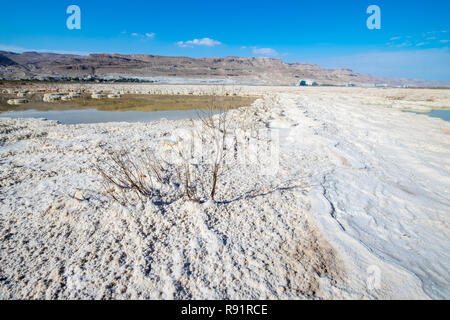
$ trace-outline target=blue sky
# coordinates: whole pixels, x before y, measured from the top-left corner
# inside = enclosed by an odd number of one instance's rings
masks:
[[[138,53],[197,57],[222,56],[269,56],[289,62],[307,62],[330,68],[341,67],[383,76],[402,77],[450,81],[450,0],[409,1],[401,0],[377,0],[305,1],[301,0],[255,1],[216,0],[202,1],[153,1],[55,0],[51,1],[10,1],[2,3],[0,14],[0,50],[21,51],[31,50],[56,52],[91,53],[105,52],[112,53]],[[368,16],[366,8],[373,3],[381,8],[381,30],[369,30],[366,25]],[[81,8],[81,30],[67,30],[67,7],[74,4]]]

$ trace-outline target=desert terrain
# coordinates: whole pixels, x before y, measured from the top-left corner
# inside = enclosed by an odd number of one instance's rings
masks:
[[[313,80],[321,85],[346,85],[350,83],[361,86],[374,86],[374,84],[384,84],[392,86],[435,87],[450,87],[450,81],[434,81],[402,78],[396,79],[359,73],[349,69],[326,69],[314,64],[302,63],[287,63],[280,59],[261,57],[221,57],[199,58],[137,54],[126,55],[101,53],[84,56],[80,55],[28,52],[20,53],[0,51],[0,79],[13,80],[38,80],[103,81],[143,81],[159,83],[182,84],[215,84],[254,85],[291,85],[298,84],[300,80],[305,79]]]
[[[0,118],[0,299],[368,299],[450,299],[450,237],[450,122],[405,110],[424,111],[450,108],[450,90],[317,87],[179,85],[115,84],[64,84],[36,83],[19,85],[10,90],[27,90],[29,95],[46,92],[117,92],[142,95],[207,95],[257,97],[251,104],[227,111],[226,129],[201,119],[128,123],[65,124],[43,119]],[[124,162],[148,192],[139,192],[134,185],[114,185],[124,174],[117,159]],[[224,153],[215,193],[211,198],[211,165],[219,151]],[[225,140],[217,151],[217,134]],[[221,114],[212,116],[220,123]],[[7,83],[0,88],[7,92]]]

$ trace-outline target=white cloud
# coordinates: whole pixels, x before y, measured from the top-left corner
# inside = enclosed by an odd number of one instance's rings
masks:
[[[131,36],[141,38],[141,39],[146,38],[151,39],[155,38],[156,34],[152,32],[153,33],[147,33],[143,34],[137,33],[131,33]]]
[[[272,56],[277,56],[278,54],[279,53],[275,50],[271,48],[259,48],[253,47],[253,54],[257,55]]]
[[[432,44],[437,45],[440,43],[447,43],[444,41],[439,40],[446,35],[447,31],[443,30],[444,31],[433,31],[423,32],[414,36],[410,35],[404,36],[399,36],[391,37],[389,42],[386,43],[387,46],[400,48],[405,47],[410,47],[414,46],[419,47],[428,44]],[[410,39],[412,40],[401,40],[402,38]]]
[[[440,40],[441,43],[446,43],[450,42],[450,40]]]
[[[406,41],[405,41],[399,44],[398,44],[394,46],[400,48],[407,47],[408,47],[412,45],[412,43],[408,40]]]
[[[223,44],[219,41],[213,39],[207,38],[203,38],[201,39],[196,39],[185,41],[178,41],[177,44],[180,47],[191,47],[191,48],[195,46],[204,46],[213,47],[217,45],[219,45]]]

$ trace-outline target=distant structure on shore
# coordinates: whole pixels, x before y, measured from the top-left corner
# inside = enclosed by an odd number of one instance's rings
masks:
[[[307,79],[303,79],[298,82],[298,86],[317,86],[320,85],[316,82],[312,80]]]

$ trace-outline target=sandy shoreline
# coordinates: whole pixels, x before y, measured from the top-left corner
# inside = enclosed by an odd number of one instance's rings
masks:
[[[131,206],[123,207],[109,198],[102,187],[102,180],[92,165],[104,162],[108,151],[126,147],[135,155],[146,149],[163,156],[173,133],[188,126],[188,121],[163,121],[151,123],[108,123],[92,125],[64,125],[49,121],[33,119],[0,119],[0,298],[98,299],[299,299],[450,298],[448,271],[450,267],[449,213],[450,167],[450,123],[400,110],[407,108],[450,107],[450,90],[430,90],[264,87],[220,87],[229,94],[264,95],[250,107],[232,111],[232,115],[251,124],[261,144],[275,147],[276,155],[255,156],[258,164],[246,161],[231,165],[221,180],[217,203],[198,204],[179,198],[163,206],[137,201]],[[218,86],[193,86],[95,85],[84,90],[133,90],[138,93],[183,94],[207,94],[218,90]],[[60,91],[72,90],[70,85],[61,85]],[[241,133],[243,140],[252,138],[250,133]]]

